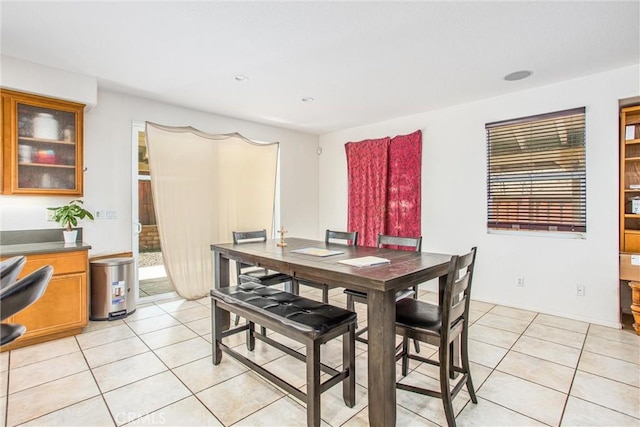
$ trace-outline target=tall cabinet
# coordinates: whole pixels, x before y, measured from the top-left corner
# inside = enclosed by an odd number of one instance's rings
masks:
[[[59,195],[81,196],[83,192],[83,104],[50,98],[3,89],[0,89],[2,104],[2,175],[2,194]]]
[[[640,105],[621,108],[620,139],[620,260],[620,285],[621,309],[623,313],[631,313],[634,318],[633,328],[640,336]],[[624,297],[628,294],[627,284],[631,289],[631,302]]]
[[[621,146],[620,151],[621,155],[620,198],[620,252],[640,253],[640,106],[622,108],[621,115],[621,126],[620,130],[621,140]]]

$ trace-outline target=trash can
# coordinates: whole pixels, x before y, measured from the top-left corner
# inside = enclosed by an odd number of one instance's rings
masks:
[[[133,289],[135,278],[135,258],[108,258],[90,261],[90,291],[91,301],[90,320],[113,320],[125,317],[136,310],[135,301],[136,297]]]

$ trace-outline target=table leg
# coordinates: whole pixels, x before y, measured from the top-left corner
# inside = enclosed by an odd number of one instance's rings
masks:
[[[396,421],[396,402],[395,345],[395,291],[368,291],[368,305],[368,381],[369,425],[374,426],[394,426]]]
[[[215,337],[216,329],[219,331],[228,330],[230,326],[230,319],[229,312],[219,308],[212,302],[212,319],[212,355],[213,363],[217,365],[220,361],[222,356],[221,350],[216,345]],[[229,287],[229,259],[224,257],[219,252],[214,252],[213,256],[214,270],[214,287],[218,289],[224,287]]]

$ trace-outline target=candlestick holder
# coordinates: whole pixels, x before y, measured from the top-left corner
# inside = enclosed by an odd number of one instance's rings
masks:
[[[287,245],[287,244],[284,239],[285,239],[284,236],[287,232],[282,226],[279,231],[278,229],[278,233],[280,234],[280,242],[277,243],[277,246],[280,247],[286,247]]]

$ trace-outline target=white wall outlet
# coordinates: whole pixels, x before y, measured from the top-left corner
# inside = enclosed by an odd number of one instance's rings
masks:
[[[117,210],[107,210],[106,213],[107,219],[117,219],[118,215],[117,214]]]
[[[577,284],[576,287],[576,295],[579,296],[585,296],[586,288],[585,290],[585,285],[579,284]]]
[[[94,215],[95,219],[106,219],[107,217],[107,211],[105,210],[96,210]]]
[[[47,209],[46,210],[46,220],[50,222],[51,222],[55,221],[54,217],[55,213],[55,211]]]
[[[519,287],[524,287],[524,277],[517,277],[516,282],[516,286]]]

